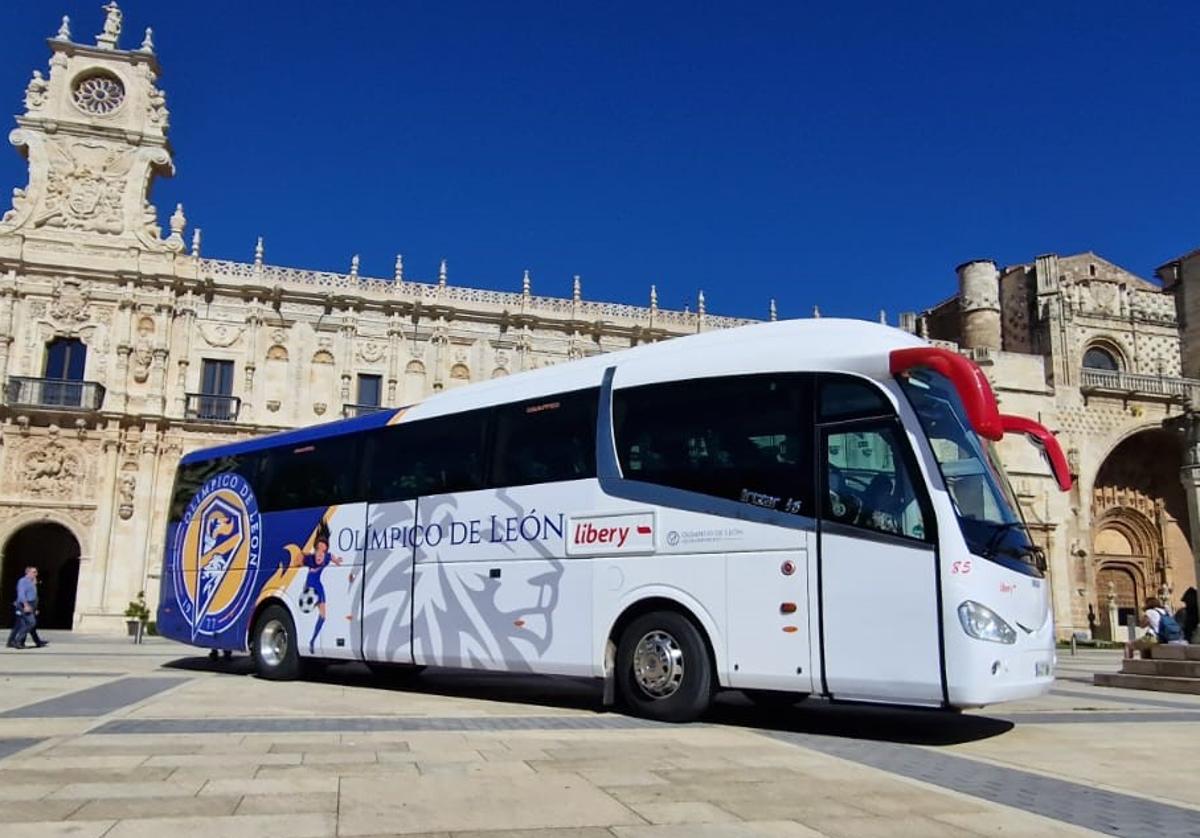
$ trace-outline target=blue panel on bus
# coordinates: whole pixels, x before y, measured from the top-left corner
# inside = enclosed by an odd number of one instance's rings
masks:
[[[203,647],[236,650],[245,648],[251,616],[268,587],[282,588],[291,575],[289,569],[298,567],[294,561],[315,533],[328,508],[324,507],[260,514],[252,488],[237,474],[227,473],[211,477],[191,499],[179,523],[169,526],[158,615],[158,631],[165,637]]]
[[[321,439],[359,433],[386,426],[396,414],[397,410],[384,410],[367,415],[254,438],[241,442],[190,452],[180,459],[181,465],[229,456],[234,456],[281,446],[300,445]]]

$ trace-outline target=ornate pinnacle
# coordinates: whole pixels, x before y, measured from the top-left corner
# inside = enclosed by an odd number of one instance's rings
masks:
[[[123,15],[115,0],[112,0],[102,8],[107,12],[103,30],[97,37],[97,48],[113,50],[117,48],[119,38],[122,28]]]
[[[357,253],[351,258],[350,273],[350,278],[357,279],[359,275],[360,256]]]
[[[650,307],[652,311],[657,311],[658,305],[658,297],[655,284],[652,284],[650,291]]]
[[[401,254],[397,254],[394,269],[394,279],[395,283],[403,283],[403,258]]]
[[[885,310],[881,309],[879,312],[879,322],[882,324],[888,324],[887,314]]]
[[[816,305],[813,306],[812,315],[813,318],[821,318],[821,313],[819,307]]]
[[[264,247],[263,242],[263,237],[259,236],[256,243],[254,258],[254,264],[256,268],[261,268],[263,264]]]
[[[438,287],[444,287],[447,285],[448,275],[447,260],[443,258],[440,263],[438,281]]]
[[[64,15],[60,26],[54,40],[56,40],[69,42],[71,37],[70,26],[70,16]]]
[[[140,52],[150,53],[154,52],[153,36],[152,27],[147,27],[145,31],[145,36],[140,48]]]
[[[185,230],[187,221],[184,212],[182,203],[177,203],[175,210],[169,220],[169,224],[172,236],[179,238],[182,245],[182,236]]]
[[[573,279],[573,285],[572,296],[573,302],[577,303],[581,301],[581,279],[579,275],[575,275]]]
[[[771,298],[769,304],[769,321],[774,322],[778,320],[777,315],[776,300],[773,298]]]
[[[522,296],[529,297],[531,293],[531,278],[529,269],[525,269],[523,274],[522,285]]]
[[[700,290],[698,294],[697,311],[698,316],[703,317],[706,313],[706,307],[705,296],[703,290]]]
[[[193,233],[192,240],[191,255],[195,258],[200,258],[201,252],[201,229],[197,227]]]

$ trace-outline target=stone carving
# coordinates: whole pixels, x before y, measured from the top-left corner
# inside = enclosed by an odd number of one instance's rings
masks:
[[[66,146],[52,141],[45,144],[50,160],[45,197],[41,211],[34,219],[34,226],[89,231],[119,235],[125,227],[122,215],[122,196],[133,161],[131,154],[113,149],[104,144],[90,141],[78,141]]]
[[[36,446],[26,453],[22,460],[20,474],[21,485],[32,494],[39,496],[65,496],[71,494],[75,488],[76,484],[83,475],[81,462],[77,454],[67,449],[55,439],[51,438],[48,444]]]
[[[27,208],[27,196],[25,190],[21,188],[14,188],[12,191],[12,208],[6,212],[0,220],[0,224],[10,224],[15,222],[16,218],[24,213]]]
[[[209,346],[219,348],[226,348],[238,342],[245,328],[222,323],[217,324],[207,323],[199,323],[199,330],[202,338]]]
[[[89,293],[77,280],[56,281],[53,297],[49,307],[49,314],[55,320],[65,324],[86,322],[89,318]]]
[[[146,112],[148,122],[152,125],[156,126],[165,133],[169,127],[169,111],[166,106],[166,97],[164,92],[155,84],[156,76],[148,66],[143,65],[148,84]]]
[[[78,108],[91,116],[108,116],[119,110],[125,100],[126,93],[124,86],[118,77],[106,72],[98,72],[76,80],[72,90],[72,98]]]
[[[133,516],[134,508],[134,500],[136,488],[136,475],[127,472],[120,477],[118,489],[119,495],[118,515],[123,520],[128,520]]]
[[[322,349],[315,353],[312,359],[312,364],[332,365],[336,362],[333,356],[328,350]]]
[[[45,103],[49,85],[42,75],[40,71],[35,70],[25,92],[25,108],[30,111],[40,109]]]
[[[121,11],[114,0],[110,0],[108,4],[102,7],[106,12],[106,17],[102,33],[97,36],[97,47],[104,49],[116,49],[122,28],[123,16]]]
[[[148,379],[153,360],[153,349],[152,342],[155,331],[155,326],[151,317],[141,317],[138,323],[136,339],[132,355],[133,376],[135,381],[139,383],[145,383]]]
[[[368,363],[375,363],[382,359],[386,351],[386,344],[374,341],[369,341],[359,345],[358,355],[361,360]]]
[[[322,402],[318,402],[313,404],[313,410],[315,414],[319,416],[324,414],[327,408],[327,404]]]

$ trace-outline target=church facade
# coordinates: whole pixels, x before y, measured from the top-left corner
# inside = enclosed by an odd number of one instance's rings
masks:
[[[452,284],[444,262],[432,281],[413,281],[398,256],[393,277],[363,277],[355,257],[344,274],[270,265],[260,239],[249,262],[204,258],[201,238],[178,205],[163,226],[149,196],[153,181],[173,173],[167,106],[150,31],[137,49],[121,48],[121,11],[111,2],[95,43],[76,42],[67,19],[50,41],[49,73],[34,72],[10,140],[28,160],[29,176],[0,220],[0,539],[4,591],[30,560],[44,569],[43,616],[49,625],[93,631],[122,631],[125,607],[143,590],[154,608],[173,470],[184,452],[238,438],[409,403],[442,390],[594,354],[750,321],[708,315],[701,293],[694,311],[660,310],[652,288],[646,307],[587,301],[577,277],[570,297],[535,296],[528,273],[510,294]],[[988,261],[960,266],[956,296],[922,313],[901,316],[901,327],[969,354],[990,374],[1005,411],[1035,416],[1059,434],[1078,480],[1072,494],[1059,494],[1041,461],[1023,440],[1005,440],[1000,447],[1030,526],[1048,552],[1059,633],[1111,631],[1110,613],[1122,621],[1141,597],[1163,591],[1173,598],[1195,582],[1196,465],[1189,407],[1200,388],[1200,341],[1189,341],[1178,312],[1188,313],[1188,289],[1200,279],[1200,256],[1193,253],[1160,268],[1160,284],[1139,278],[1091,253],[999,269]]]

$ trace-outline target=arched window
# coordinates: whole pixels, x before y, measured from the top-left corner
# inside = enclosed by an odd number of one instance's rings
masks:
[[[59,337],[49,342],[46,346],[44,377],[50,379],[83,381],[86,356],[86,347],[79,339]]]
[[[1084,355],[1083,362],[1083,368],[1119,372],[1119,364],[1115,355],[1107,349],[1098,346],[1094,346],[1087,349]]]

